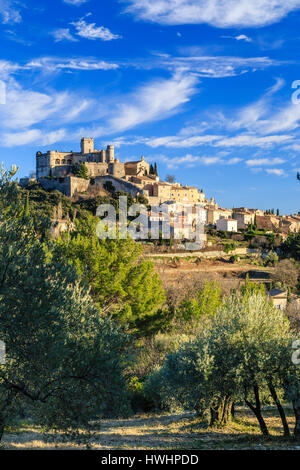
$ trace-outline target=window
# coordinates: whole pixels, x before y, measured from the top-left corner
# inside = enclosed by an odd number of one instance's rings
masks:
[[[60,164],[60,160],[58,159],[57,158],[55,162],[58,166]]]
[[[72,160],[70,159],[68,159],[67,162],[68,165],[71,165],[72,164]]]

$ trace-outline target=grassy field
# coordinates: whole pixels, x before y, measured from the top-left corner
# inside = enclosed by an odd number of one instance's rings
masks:
[[[238,408],[235,419],[228,427],[208,428],[191,413],[177,414],[166,413],[160,414],[149,414],[137,415],[129,419],[119,420],[102,420],[100,430],[95,431],[89,445],[94,449],[127,449],[172,449],[210,450],[229,449],[244,450],[255,449],[300,449],[300,442],[281,438],[281,424],[274,409],[270,407],[263,412],[271,434],[271,438],[263,438],[260,433],[255,419],[249,411],[243,408]],[[49,442],[38,427],[23,423],[15,428],[10,428],[5,434],[0,448],[7,449],[63,449],[86,448],[83,446],[78,446],[69,442],[65,442],[58,436],[55,443]],[[294,422],[292,411],[287,409],[288,421],[292,430]]]

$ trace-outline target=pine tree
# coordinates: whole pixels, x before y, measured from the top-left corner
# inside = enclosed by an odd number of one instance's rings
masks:
[[[30,208],[29,195],[29,191],[27,191],[25,203],[24,212],[25,217],[28,217],[30,213]]]

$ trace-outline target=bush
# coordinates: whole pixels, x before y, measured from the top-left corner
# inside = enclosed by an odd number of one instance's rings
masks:
[[[279,262],[279,258],[277,253],[273,251],[269,253],[268,253],[266,257],[264,259],[264,265],[267,266],[274,266]]]

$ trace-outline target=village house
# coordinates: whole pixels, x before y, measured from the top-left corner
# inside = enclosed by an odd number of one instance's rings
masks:
[[[268,292],[268,296],[269,298],[272,302],[275,307],[281,310],[285,310],[287,306],[287,296],[288,294],[286,290],[285,291],[278,289],[272,289]]]
[[[217,230],[220,230],[228,232],[237,232],[238,230],[238,225],[237,220],[236,220],[232,218],[220,218],[217,222],[216,226]]]
[[[234,219],[238,221],[237,222],[238,229],[242,229],[242,230],[247,228],[249,224],[254,224],[255,220],[255,216],[257,216],[256,212],[243,207],[244,208],[235,208],[233,209]]]

